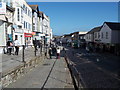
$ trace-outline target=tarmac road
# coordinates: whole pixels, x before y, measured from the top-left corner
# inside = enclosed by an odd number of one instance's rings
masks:
[[[120,88],[120,79],[118,77],[118,71],[119,73],[120,69],[119,63],[120,65],[119,57],[115,56],[111,54],[106,54],[90,53],[85,53],[87,52],[83,49],[80,50],[80,49],[67,48],[67,55],[69,59],[74,65],[79,72],[83,81],[81,81],[85,84],[84,87],[89,88]]]

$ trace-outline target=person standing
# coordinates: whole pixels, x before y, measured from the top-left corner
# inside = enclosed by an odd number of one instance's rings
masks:
[[[18,55],[19,51],[19,42],[17,38],[16,37],[14,42],[15,50],[15,55]]]
[[[58,46],[57,51],[57,59],[60,59],[60,48]]]
[[[54,45],[52,48],[52,52],[53,56],[56,56],[57,50],[56,52],[56,47]]]
[[[36,51],[38,50],[37,47],[38,43],[37,45],[37,41],[36,37],[34,41],[33,39],[33,44]]]
[[[50,47],[48,52],[49,54],[50,59],[52,59],[52,48]]]
[[[9,39],[11,38],[8,38],[7,45],[7,52],[10,56],[11,55],[12,47],[13,45],[11,40]]]

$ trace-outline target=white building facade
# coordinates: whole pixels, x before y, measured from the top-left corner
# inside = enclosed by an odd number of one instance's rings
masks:
[[[43,34],[45,34],[45,41],[43,42],[50,44],[52,39],[52,30],[50,26],[50,19],[47,15],[43,14],[43,18],[44,17],[42,24],[43,22],[42,26],[43,30]]]
[[[14,26],[13,24],[14,28],[14,32],[13,39],[18,38],[18,39],[20,43],[20,45],[31,44],[32,44],[32,10],[26,2],[25,0],[17,1],[19,0],[14,0],[13,3],[13,7],[15,8],[14,21]]]
[[[12,25],[13,27],[13,21],[14,9],[10,3],[11,2],[6,1],[2,1],[0,4],[1,4],[1,8],[4,7],[5,9],[5,11],[2,11],[0,14],[0,53],[1,53],[3,49],[2,50],[3,46],[6,46],[8,39],[9,38],[12,42],[13,38],[12,39],[13,35],[13,30]]]

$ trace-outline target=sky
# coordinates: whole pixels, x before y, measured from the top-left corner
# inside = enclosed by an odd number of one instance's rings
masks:
[[[35,4],[39,5],[39,10],[43,12],[50,17],[50,22],[52,30],[54,35],[62,35],[67,34],[78,31],[88,31],[95,27],[102,25],[105,22],[118,22],[118,3],[116,2],[30,2],[27,4],[31,4],[35,5]]]

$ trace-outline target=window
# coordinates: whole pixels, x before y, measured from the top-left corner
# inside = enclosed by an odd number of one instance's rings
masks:
[[[25,10],[25,5],[23,3],[23,10]]]
[[[26,30],[27,28],[27,21],[26,23]]]
[[[26,6],[26,15],[28,10]]]
[[[20,20],[20,12],[19,8],[17,9],[18,13],[17,15],[19,15],[17,17],[19,22]]]
[[[25,7],[25,15],[27,12],[27,7]]]
[[[101,38],[103,38],[103,31],[101,34]]]
[[[106,32],[106,39],[108,39],[108,32]]]
[[[18,39],[18,37],[19,36],[15,35],[15,39]]]
[[[98,33],[98,38],[100,38],[100,33]]]
[[[97,33],[95,33],[95,38],[97,38]]]
[[[25,27],[25,20],[24,22],[24,29]]]

